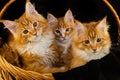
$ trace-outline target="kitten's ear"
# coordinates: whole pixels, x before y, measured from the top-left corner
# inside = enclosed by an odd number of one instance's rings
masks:
[[[25,8],[26,12],[26,15],[30,15],[34,16],[35,15],[39,13],[35,10],[35,7],[33,6],[34,5],[29,2],[27,2],[26,5],[26,10]]]
[[[107,17],[105,16],[98,24],[96,27],[98,30],[103,32],[108,30],[109,26],[107,23]]]
[[[15,33],[17,30],[17,22],[8,20],[5,20],[3,23],[6,29],[7,28],[11,33]]]
[[[29,2],[27,2],[26,5],[26,16],[30,16],[40,18],[40,20],[45,20],[45,18],[36,11],[38,10],[35,10],[35,8],[33,4]],[[39,16],[40,17],[37,16],[38,14]]]
[[[56,26],[58,22],[56,16],[55,18],[52,14],[48,13],[47,18],[48,24],[49,22],[50,27],[52,27]]]
[[[71,10],[69,9],[66,13],[64,17],[64,21],[67,23],[74,23],[74,18]]]
[[[74,24],[75,28],[76,32],[77,31],[79,35],[83,35],[81,34],[85,33],[86,27],[84,27],[84,26],[81,22],[76,20],[75,22],[75,26]]]

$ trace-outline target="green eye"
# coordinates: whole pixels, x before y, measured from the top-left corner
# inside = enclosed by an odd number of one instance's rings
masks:
[[[24,30],[23,33],[26,34],[30,31],[27,30]]]
[[[83,41],[86,43],[84,44],[89,44],[91,42],[88,40]]]
[[[97,42],[101,42],[101,38],[99,38],[98,37]]]

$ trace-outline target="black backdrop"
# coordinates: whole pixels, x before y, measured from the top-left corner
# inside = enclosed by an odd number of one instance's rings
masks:
[[[45,17],[47,16],[47,12],[52,13],[54,16],[59,17],[64,16],[65,12],[69,9],[71,9],[73,13],[74,17],[82,22],[96,21],[103,18],[103,17],[107,15],[107,18],[108,22],[111,26],[109,32],[110,30],[111,39],[113,44],[117,44],[117,39],[118,35],[117,30],[117,24],[115,19],[113,15],[109,9],[103,2],[102,0],[31,0],[31,2],[35,4],[36,10]],[[56,80],[120,80],[120,47],[119,45],[116,45],[112,46],[110,54],[99,60],[96,60],[92,61],[85,65],[63,73],[55,73],[53,74]],[[25,8],[25,0],[16,0],[6,11],[2,18],[2,19],[6,19],[13,20],[20,17],[23,13]],[[113,6],[116,10],[120,17],[120,0],[108,0]],[[5,41],[7,40],[7,36],[8,36],[7,30],[3,29],[3,25],[1,22],[0,27],[0,35],[3,39]],[[9,0],[0,0],[0,11],[7,1]]]

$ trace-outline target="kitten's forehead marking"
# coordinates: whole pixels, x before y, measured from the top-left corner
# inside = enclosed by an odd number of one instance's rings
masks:
[[[95,30],[89,30],[88,33],[89,39],[95,39],[97,36],[97,34]]]
[[[65,33],[65,29],[66,27],[63,20],[59,20],[58,27],[59,31],[60,29],[61,34]],[[62,36],[64,36],[63,34]]]
[[[88,37],[89,35],[88,39],[92,39],[93,40],[97,38],[98,37],[97,34],[97,29],[96,28],[97,22],[91,22],[86,24],[85,22],[84,25],[87,29],[87,32],[86,30]]]
[[[26,18],[25,18],[19,23],[23,26],[22,27],[26,29],[27,27],[28,26],[33,22],[31,21]]]
[[[65,24],[63,20],[64,19],[59,19],[58,22],[58,27],[60,28],[62,28],[60,27],[65,28]]]

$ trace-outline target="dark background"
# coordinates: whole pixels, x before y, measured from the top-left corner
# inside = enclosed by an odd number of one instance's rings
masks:
[[[115,18],[112,13],[109,9],[103,2],[102,0],[31,0],[31,2],[35,4],[36,10],[45,17],[47,16],[47,12],[52,13],[54,16],[59,17],[64,16],[65,12],[69,9],[71,9],[73,13],[74,17],[82,22],[86,22],[95,21],[99,20],[106,16],[107,16],[108,23],[110,24],[110,29],[109,31],[110,33],[113,46],[112,45],[110,54],[99,60],[96,60],[92,61],[85,65],[74,69],[64,73],[55,73],[54,76],[56,80],[120,80],[120,44],[116,45],[118,42],[118,28]],[[2,19],[6,19],[13,20],[18,18],[23,14],[25,7],[25,0],[16,0],[6,11],[3,16]],[[119,16],[120,16],[120,0],[108,0],[116,10]],[[7,40],[8,32],[6,29],[3,29],[3,25],[1,22],[0,27],[0,35],[3,39],[5,41]],[[0,0],[0,11],[7,1],[9,0]]]

